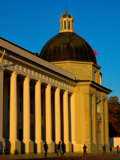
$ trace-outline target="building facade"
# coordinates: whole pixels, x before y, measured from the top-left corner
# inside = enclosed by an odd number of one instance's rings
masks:
[[[74,18],[68,14],[66,9],[66,14],[60,18],[60,33],[47,42],[41,51],[40,56],[36,53],[32,53],[0,37],[0,56],[4,55],[0,62],[0,137],[0,142],[8,146],[8,151],[13,155],[16,148],[21,153],[29,154],[30,153],[39,153],[44,152],[44,142],[46,141],[48,145],[48,152],[55,152],[56,146],[60,141],[64,141],[66,148],[66,152],[83,152],[83,145],[86,144],[88,152],[102,152],[103,145],[106,145],[107,151],[109,151],[108,115],[108,94],[112,91],[101,85],[101,77],[100,68],[97,64],[96,58],[92,49],[86,41],[76,34],[74,32]]]

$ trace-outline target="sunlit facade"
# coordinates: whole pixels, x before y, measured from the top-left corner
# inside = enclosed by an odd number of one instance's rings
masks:
[[[86,144],[87,148],[87,152],[91,153],[94,152],[102,152],[103,145],[105,144],[108,152],[109,150],[108,116],[108,94],[112,91],[101,85],[101,79],[100,66],[97,65],[96,58],[92,49],[85,40],[74,33],[74,18],[68,14],[66,9],[66,14],[60,18],[60,33],[47,42],[41,51],[40,56],[34,53],[28,51],[0,37],[0,58],[5,49],[5,53],[3,57],[0,61],[0,142],[2,142],[4,146],[7,145],[9,153],[14,154],[15,149],[17,149],[19,153],[23,153],[27,154],[32,153],[39,153],[44,152],[44,142],[46,141],[48,145],[48,152],[51,153],[55,152],[56,145],[60,141],[64,141],[66,148],[66,152],[83,152],[83,145]]]

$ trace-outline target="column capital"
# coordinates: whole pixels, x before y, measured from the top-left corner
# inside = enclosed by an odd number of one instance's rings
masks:
[[[47,84],[46,88],[51,88],[51,84]]]
[[[38,80],[37,79],[36,84],[39,83],[41,86],[41,82],[42,81]]]
[[[11,73],[11,76],[17,76],[17,75],[16,71],[15,71]]]
[[[68,90],[66,90],[65,89],[64,94],[68,94]]]
[[[24,80],[30,80],[30,78],[31,77],[28,76],[24,77]]]
[[[57,86],[56,91],[59,90],[60,92],[60,87],[58,87]]]
[[[4,67],[0,66],[0,71],[4,71],[6,69]]]

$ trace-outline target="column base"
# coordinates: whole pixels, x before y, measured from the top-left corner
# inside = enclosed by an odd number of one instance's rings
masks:
[[[91,146],[91,152],[93,153],[97,153],[98,151],[98,147],[97,143],[93,143]]]
[[[0,138],[0,143],[1,141],[3,146],[2,153],[0,150],[0,154],[3,154],[4,150],[5,143],[5,139],[4,138]]]
[[[103,153],[103,148],[104,144],[98,144],[98,151],[99,153]],[[106,153],[110,152],[110,145],[109,144],[105,144],[106,149]]]
[[[55,151],[55,144],[56,143],[52,142],[47,144],[48,146],[48,153],[54,153]]]
[[[72,146],[70,142],[68,141],[69,142],[65,142],[66,153],[67,152],[73,151],[72,150]]]
[[[83,153],[83,148],[84,144],[75,144],[74,147],[74,152],[78,152]],[[92,153],[92,150],[93,144],[89,144],[85,143],[86,147],[87,145],[87,151],[86,149],[87,153]]]
[[[76,142],[75,142],[71,144],[72,148],[71,146],[71,151],[73,152],[77,151],[76,150],[77,145]]]
[[[42,141],[38,141],[40,142],[35,142],[36,144],[36,153],[43,153],[44,151],[44,142]]]
[[[25,143],[24,141],[25,147],[25,154],[29,154],[34,153],[34,143],[31,141],[26,141]]]
[[[110,145],[109,144],[105,144],[106,148],[106,151],[107,153],[110,152]]]
[[[21,142],[18,140],[14,140],[16,141],[10,141],[10,147],[11,145],[10,149],[10,153],[13,154],[21,154]]]

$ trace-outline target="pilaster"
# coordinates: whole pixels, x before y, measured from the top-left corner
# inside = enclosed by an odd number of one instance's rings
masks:
[[[104,100],[105,99],[101,98],[101,104],[100,102],[101,106],[101,111],[100,109],[101,113],[101,145],[103,146],[105,143],[105,117],[104,104]]]
[[[91,98],[92,98],[90,93],[88,92],[90,91],[86,91],[84,94],[84,114],[85,118],[84,121],[86,121],[82,123],[84,123],[85,131],[84,142],[83,146],[84,144],[87,146],[87,150],[90,154],[92,151],[92,144],[93,146],[92,141],[92,102],[91,104],[92,100]]]
[[[97,145],[96,147],[97,143],[97,110],[96,101],[96,97],[93,93],[92,98],[92,134],[93,132],[92,136],[93,146],[93,151],[96,152],[97,152]]]
[[[73,152],[76,144],[75,135],[75,93],[72,93],[71,98],[70,96],[71,106],[71,142],[73,146]]]
[[[108,114],[108,101],[106,98],[105,103],[105,144],[107,148],[108,153],[110,151],[109,140],[109,127]]]

